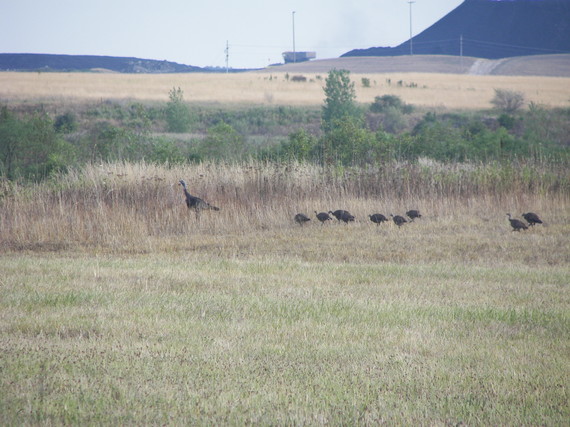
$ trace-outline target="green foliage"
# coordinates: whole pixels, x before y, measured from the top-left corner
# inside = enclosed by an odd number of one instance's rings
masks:
[[[413,106],[404,103],[400,97],[396,95],[384,95],[382,96],[377,96],[374,101],[369,108],[371,112],[378,113],[383,113],[389,110],[396,110],[401,112],[405,114],[410,114],[413,110]]]
[[[366,88],[370,88],[371,84],[370,83],[370,79],[365,77],[361,78],[362,87]]]
[[[67,112],[63,114],[58,116],[57,115],[54,125],[56,132],[63,133],[69,133],[74,131],[78,128],[76,115],[72,112]]]
[[[16,166],[18,152],[21,148],[22,142],[26,136],[26,130],[25,123],[15,118],[5,105],[0,112],[0,172],[3,176],[10,180],[15,177],[17,165]]]
[[[384,110],[383,118],[381,118],[381,122],[385,130],[391,133],[397,134],[402,132],[408,128],[408,121],[406,117],[401,110],[395,107],[389,107]]]
[[[506,129],[510,130],[514,128],[515,122],[516,120],[512,115],[504,113],[499,116],[497,120],[500,126],[504,127]]]
[[[205,136],[192,138],[187,135],[161,135],[165,127],[165,105],[104,101],[58,115],[43,104],[36,109],[42,113],[28,114],[29,108],[13,111],[6,107],[0,108],[0,175],[9,180],[40,180],[54,172],[77,164],[106,161],[142,161],[154,163],[177,163],[205,159],[236,161],[251,156],[266,160],[293,160],[343,166],[375,164],[393,160],[406,161],[428,158],[442,162],[489,161],[509,162],[520,159],[536,159],[542,161],[570,162],[570,109],[550,109],[531,103],[528,110],[512,114],[504,112],[494,116],[486,113],[440,113],[428,112],[421,118],[405,113],[405,104],[397,97],[377,97],[371,109],[377,111],[367,113],[368,129],[360,118],[361,113],[351,94],[354,88],[346,73],[337,73],[328,81],[331,97],[323,108],[272,106],[234,107],[191,106],[187,118],[194,117],[193,133]],[[182,91],[172,90],[173,102],[182,102]],[[338,117],[324,126],[324,112]],[[332,102],[348,100],[348,104]],[[370,129],[380,129],[374,134]]]
[[[321,142],[321,157],[324,164],[331,164],[354,165],[365,164],[369,162],[371,158],[370,156],[374,149],[374,138],[372,134],[361,126],[359,120],[349,116],[345,116],[335,121],[331,130],[324,135]]]
[[[301,162],[308,161],[314,156],[318,142],[317,138],[309,134],[304,129],[300,129],[290,135],[287,141],[280,146],[280,158],[290,160],[296,160]]]
[[[324,90],[325,94],[325,102],[322,111],[322,126],[325,133],[333,130],[336,122],[341,121],[346,118],[355,118],[359,116],[359,111],[355,103],[356,95],[354,82],[351,82],[349,70],[331,70],[327,77]]]
[[[144,160],[150,163],[162,164],[166,163],[171,164],[179,164],[185,162],[188,158],[181,147],[173,141],[165,138],[157,138],[152,140],[152,143],[149,147],[148,154],[146,155]]]
[[[237,161],[245,157],[246,152],[245,139],[228,124],[222,122],[209,129],[206,137],[198,144],[197,151],[199,156],[206,159],[218,160]]]
[[[165,112],[168,131],[176,133],[183,133],[188,131],[190,127],[190,115],[188,106],[184,103],[183,96],[183,92],[180,87],[174,88],[169,92],[169,101],[167,104]]]
[[[10,180],[21,178],[32,180],[41,180],[54,171],[60,170],[71,164],[74,159],[74,149],[70,144],[59,137],[55,130],[53,121],[46,114],[39,114],[23,119],[16,118],[6,107],[2,107],[0,114],[0,174]]]

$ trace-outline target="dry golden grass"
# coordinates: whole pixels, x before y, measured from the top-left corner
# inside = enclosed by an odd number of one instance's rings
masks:
[[[568,181],[563,170],[548,169],[542,183],[536,183],[542,166],[522,166],[512,169],[489,165],[464,165],[448,166],[427,162],[416,165],[386,165],[384,169],[344,171],[327,170],[315,165],[291,164],[269,164],[251,162],[240,164],[200,164],[168,168],[144,164],[106,164],[86,167],[61,177],[54,182],[31,187],[6,187],[0,209],[1,234],[0,245],[7,249],[101,248],[110,251],[144,252],[208,248],[229,256],[241,253],[281,253],[315,254],[318,260],[321,248],[334,258],[334,246],[353,247],[348,256],[344,251],[337,254],[342,259],[377,261],[388,260],[430,261],[444,257],[463,259],[464,255],[453,250],[467,237],[473,245],[473,257],[492,262],[501,250],[499,236],[511,236],[511,230],[505,215],[507,211],[519,217],[523,211],[536,211],[547,219],[548,227],[538,228],[527,234],[541,241],[542,255],[549,254],[548,263],[566,263],[570,255],[563,249],[568,220]],[[390,223],[377,228],[367,219],[371,213],[400,214],[418,207],[426,217],[410,226],[399,230]],[[176,183],[181,177],[187,181],[190,192],[221,208],[221,212],[204,212],[199,222],[184,204],[182,190]],[[356,223],[345,226],[320,226],[314,217],[314,211],[326,211],[347,208],[357,217]],[[302,229],[291,220],[298,211],[310,215],[314,220]],[[368,250],[378,245],[378,235],[394,244],[395,252]],[[520,255],[530,259],[536,250],[537,240],[523,254],[500,254],[503,260]],[[433,250],[427,252],[411,250],[420,240]],[[290,245],[285,241],[291,232],[299,239]]]
[[[148,101],[167,101],[169,91],[174,87],[181,87],[186,101],[196,103],[220,103],[274,105],[321,105],[324,99],[323,87],[326,74],[303,74],[308,78],[308,82],[295,82],[287,81],[284,73],[267,71],[236,74],[184,74],[150,75],[80,73],[24,73],[6,72],[0,73],[0,101],[5,102],[18,102],[34,100],[53,101],[67,101],[125,99]],[[357,86],[357,102],[370,103],[377,96],[387,94],[399,95],[406,103],[424,107],[473,110],[490,108],[495,88],[515,90],[524,93],[526,100],[552,107],[568,106],[570,99],[570,78],[542,77],[477,76],[455,74],[407,73],[373,74],[351,74]],[[371,88],[361,87],[362,76],[371,80]],[[418,87],[405,87],[413,82]]]

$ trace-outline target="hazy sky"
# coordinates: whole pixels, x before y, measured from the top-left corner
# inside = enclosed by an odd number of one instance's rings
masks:
[[[293,10],[294,14],[296,51],[316,51],[318,59],[337,57],[352,49],[379,46],[395,46],[409,39],[410,23],[410,6],[406,0],[199,0],[0,0],[0,53],[42,53],[122,56],[164,60],[198,66],[225,66],[225,46],[229,41],[229,66],[235,68],[264,67],[269,64],[282,62],[281,52],[293,49]],[[412,7],[412,27],[414,35],[421,32],[461,4],[463,0],[416,0]]]

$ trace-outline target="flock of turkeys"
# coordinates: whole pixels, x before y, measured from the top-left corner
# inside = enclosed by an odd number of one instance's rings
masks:
[[[183,190],[187,207],[194,210],[198,219],[202,210],[211,210],[220,211],[218,207],[212,205],[197,197],[192,195],[188,192],[186,182],[182,179],[178,182],[183,188]],[[535,212],[522,213],[522,217],[527,221],[528,225],[519,219],[513,218],[510,213],[506,214],[513,230],[514,231],[526,230],[536,224],[543,224],[543,222]],[[316,218],[323,224],[335,218],[339,221],[347,223],[355,221],[355,216],[346,210],[335,210],[337,211],[319,212],[315,211]],[[409,221],[404,216],[389,214],[393,222],[399,227],[418,218],[422,217],[419,210],[413,209],[406,212]],[[379,225],[383,222],[389,221],[387,217],[379,213],[368,215],[370,221]],[[295,222],[301,225],[311,220],[308,216],[302,213],[298,213],[294,217]]]

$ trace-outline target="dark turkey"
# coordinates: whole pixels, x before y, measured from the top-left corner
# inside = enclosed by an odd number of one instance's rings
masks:
[[[391,214],[393,221],[398,227],[400,227],[404,224],[408,222],[405,218],[399,215],[395,215]]]
[[[370,220],[375,223],[379,225],[380,224],[383,222],[387,222],[388,220],[384,215],[379,213],[374,213],[376,214],[369,215]]]
[[[323,224],[327,221],[332,219],[328,213],[324,212],[317,213],[317,211],[315,211],[315,214],[318,220]]]
[[[536,224],[542,224],[543,222],[538,216],[537,214],[532,212],[527,212],[529,213],[523,213],[522,216],[529,224],[529,226],[533,226]]]
[[[520,220],[511,218],[511,214],[509,213],[505,214],[507,215],[510,223],[513,229],[512,231],[528,230],[527,229],[528,227],[521,221]]]
[[[420,214],[419,210],[410,210],[406,212],[406,215],[413,221],[417,218],[421,218],[421,214]]]
[[[185,181],[181,179],[178,184],[183,187],[183,191],[185,196],[185,200],[186,204],[189,209],[195,209],[196,217],[199,218],[200,212],[203,210],[212,210],[219,211],[219,208],[210,204],[198,197],[192,195],[188,192],[187,187]]]
[[[303,225],[306,222],[310,221],[310,218],[309,218],[305,215],[301,213],[299,213],[295,215],[294,219],[299,225]]]

